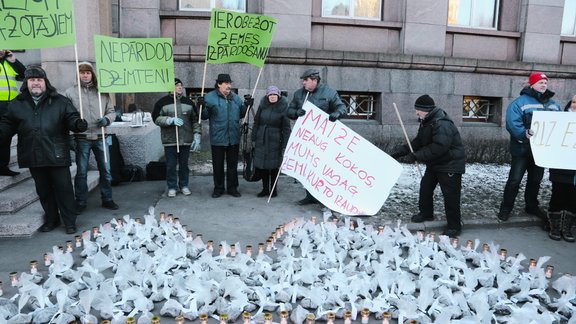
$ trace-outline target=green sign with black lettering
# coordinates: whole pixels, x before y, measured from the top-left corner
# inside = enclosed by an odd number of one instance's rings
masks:
[[[273,33],[277,23],[276,19],[262,15],[240,13],[231,11],[213,9],[211,15],[209,36],[206,54],[206,59],[207,63],[216,64],[234,62],[243,62],[262,67],[267,56],[271,42]]]
[[[72,0],[36,0],[32,1],[18,0],[2,0],[0,3],[0,47],[3,49],[26,49],[49,48],[57,47],[74,44],[76,42],[75,29]]]
[[[95,35],[94,40],[96,55],[96,66],[99,90],[104,93],[149,92],[162,92],[174,90],[174,68],[172,38],[117,38]]]

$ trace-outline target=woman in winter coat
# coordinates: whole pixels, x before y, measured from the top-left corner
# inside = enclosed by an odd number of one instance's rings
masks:
[[[572,227],[576,219],[576,170],[562,169],[549,169],[550,176],[549,177],[552,184],[552,193],[548,210],[548,217],[550,225],[549,237],[554,240],[559,240],[563,239],[569,242],[574,242],[575,238],[572,232]],[[576,113],[576,94],[567,105],[565,111]]]
[[[266,95],[260,102],[255,118],[252,134],[252,142],[255,149],[253,162],[257,172],[261,175],[263,188],[261,192],[256,195],[259,197],[264,197],[269,195],[279,172],[279,168],[282,162],[283,153],[288,141],[291,130],[290,120],[286,116],[286,110],[288,106],[288,102],[286,98],[280,95],[280,90],[275,86],[269,86],[266,90]],[[272,192],[272,197],[277,196],[277,185]]]

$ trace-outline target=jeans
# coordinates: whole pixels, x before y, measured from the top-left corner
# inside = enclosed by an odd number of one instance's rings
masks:
[[[536,165],[532,156],[513,156],[512,159],[508,179],[505,186],[503,200],[500,207],[500,211],[503,212],[510,213],[513,209],[516,197],[523,177],[526,172],[528,173],[524,197],[525,199],[525,209],[530,210],[538,209],[539,205],[538,196],[541,182],[544,173],[544,169]]]
[[[90,151],[94,152],[94,156],[96,161],[100,176],[99,183],[101,198],[103,202],[112,200],[112,190],[111,185],[112,177],[110,171],[110,157],[108,148],[111,143],[111,137],[106,137],[106,151],[107,161],[105,161],[104,156],[103,141],[100,139],[96,140],[76,139],[76,156],[77,172],[74,180],[75,186],[75,197],[77,203],[85,205],[88,197],[87,175],[89,164]]]
[[[421,214],[426,217],[433,216],[433,197],[435,188],[439,183],[443,196],[448,229],[461,230],[461,184],[462,174],[454,173],[439,172],[431,171],[427,167],[425,173],[420,182],[419,199],[419,209]]]
[[[238,179],[238,175],[239,145],[222,146],[211,146],[213,172],[214,188],[214,192],[218,193],[222,193],[226,190],[231,191],[236,191],[239,184]],[[226,175],[223,169],[226,161]],[[225,186],[225,181],[226,183],[226,189]]]
[[[181,189],[189,186],[189,168],[188,163],[190,151],[190,145],[180,145],[177,153],[177,146],[164,146],[166,161],[166,173],[167,187],[174,190]]]

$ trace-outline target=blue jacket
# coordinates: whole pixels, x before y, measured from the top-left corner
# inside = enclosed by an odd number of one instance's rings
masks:
[[[204,120],[209,119],[209,130],[211,145],[216,146],[226,146],[239,144],[240,140],[240,121],[244,116],[246,112],[246,107],[240,97],[236,93],[232,92],[226,97],[217,89],[215,89],[205,95],[205,108],[203,106],[201,118]]]
[[[548,110],[555,111],[561,111],[560,107],[552,98],[555,93],[551,91],[547,90],[543,93],[538,92],[529,87],[525,87],[521,92],[519,97],[512,101],[508,107],[506,113],[506,128],[510,135],[510,152],[512,156],[532,156],[529,140],[526,136],[526,130],[530,128],[532,117],[534,111],[544,111]]]

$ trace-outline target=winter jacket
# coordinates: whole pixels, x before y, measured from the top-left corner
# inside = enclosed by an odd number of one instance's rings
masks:
[[[552,99],[554,92],[546,90],[543,94],[529,87],[525,87],[520,93],[520,96],[510,103],[506,112],[506,128],[510,134],[510,152],[512,156],[532,156],[529,139],[526,136],[526,130],[531,128],[532,115],[534,111],[561,111],[560,106]]]
[[[177,117],[183,119],[184,123],[182,126],[178,127],[178,145],[191,145],[195,133],[201,133],[201,127],[198,121],[198,117],[196,108],[193,102],[187,97],[181,96],[176,98]],[[153,114],[153,119],[156,125],[161,126],[161,140],[164,146],[176,146],[176,126],[168,123],[168,118],[175,116],[174,111],[174,97],[172,93],[163,97],[155,103]]]
[[[294,120],[298,118],[297,110],[302,108],[306,100],[312,103],[320,109],[329,114],[336,111],[342,116],[346,115],[347,109],[337,92],[333,89],[324,84],[318,84],[317,88],[310,93],[303,88],[298,89],[294,94],[293,98],[290,103],[287,111],[287,115],[289,118]],[[308,97],[306,98],[307,93]]]
[[[560,169],[549,169],[549,178],[551,182],[555,182],[562,183],[572,184],[576,187],[576,170]],[[570,111],[571,102],[569,102],[566,106],[564,110],[565,111]]]
[[[416,137],[411,141],[411,145],[414,151],[414,155],[417,161],[424,162],[427,168],[433,171],[452,173],[465,173],[465,150],[458,130],[445,111],[439,108],[435,108],[422,120]],[[395,153],[396,156],[402,156],[410,153],[408,145],[403,145],[400,152]]]
[[[101,137],[102,133],[101,128],[97,125],[97,121],[101,116],[98,95],[98,91],[94,86],[91,85],[87,86],[81,86],[82,95],[82,112],[83,118],[88,122],[88,130],[84,133],[75,134],[75,138],[84,138],[90,140],[96,140]],[[111,103],[110,95],[106,94],[100,94],[101,98],[102,110],[104,117],[108,119],[109,124],[115,121],[116,115],[114,108]],[[75,85],[67,89],[64,94],[68,98],[69,98],[76,109],[80,110],[80,102],[78,90],[78,85]]]
[[[245,115],[247,108],[240,97],[236,93],[232,92],[226,97],[216,88],[205,95],[205,106],[202,110],[202,120],[209,119],[209,129],[211,145],[216,146],[221,146],[238,145],[240,141],[240,121]]]
[[[16,134],[18,135],[17,154],[20,168],[71,166],[70,149],[70,137],[69,132],[82,132],[86,130],[86,124],[80,119],[80,115],[69,99],[57,93],[55,89],[47,85],[47,91],[36,105],[28,90],[24,89],[9,105],[8,113],[0,121],[0,142]]]
[[[267,97],[262,98],[255,117],[252,132],[252,142],[255,148],[253,162],[256,168],[269,170],[279,168],[282,162],[283,153],[291,133],[291,126],[290,121],[286,116],[286,111],[289,103],[285,97],[280,96],[278,101],[273,104],[269,102]]]

